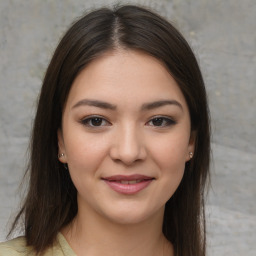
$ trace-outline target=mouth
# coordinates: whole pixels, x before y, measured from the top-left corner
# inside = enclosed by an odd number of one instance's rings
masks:
[[[141,175],[139,175],[135,174],[137,175],[132,175],[128,176],[120,175],[111,176],[102,178],[102,179],[110,188],[116,192],[129,195],[130,194],[135,194],[146,188],[155,178],[147,176]]]

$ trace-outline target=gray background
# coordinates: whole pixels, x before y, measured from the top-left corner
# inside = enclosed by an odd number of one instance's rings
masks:
[[[191,44],[200,63],[205,80],[211,109],[213,134],[212,141],[213,162],[212,167],[212,185],[207,202],[208,244],[208,255],[245,255],[249,256],[256,255],[256,150],[256,41],[256,0],[227,0],[223,1],[215,0],[176,0],[142,1],[136,0],[129,3],[140,3],[155,9],[175,24],[181,31]],[[0,0],[0,205],[0,241],[4,240],[10,216],[14,215],[20,200],[18,188],[24,169],[30,131],[33,118],[36,100],[47,65],[60,37],[74,19],[82,14],[86,9],[116,3],[112,1],[58,0],[19,0]]]

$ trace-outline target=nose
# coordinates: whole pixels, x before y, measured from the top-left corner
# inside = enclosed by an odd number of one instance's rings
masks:
[[[131,127],[131,125],[126,125],[128,126],[124,127],[117,132],[114,136],[110,153],[111,158],[115,161],[119,161],[126,165],[131,165],[139,161],[145,160],[147,154],[142,135],[136,128],[137,127]]]

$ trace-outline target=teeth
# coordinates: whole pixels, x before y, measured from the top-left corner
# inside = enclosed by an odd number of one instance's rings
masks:
[[[135,184],[140,182],[143,180],[130,180],[132,181],[121,180],[120,183],[123,184]]]
[[[121,184],[129,184],[129,181],[120,181]]]

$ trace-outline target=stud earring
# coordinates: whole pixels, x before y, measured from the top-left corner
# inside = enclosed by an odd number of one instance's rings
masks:
[[[60,158],[64,156],[66,154],[62,153],[58,155],[58,158]]]
[[[189,156],[191,160],[193,157],[193,152],[189,152]]]

